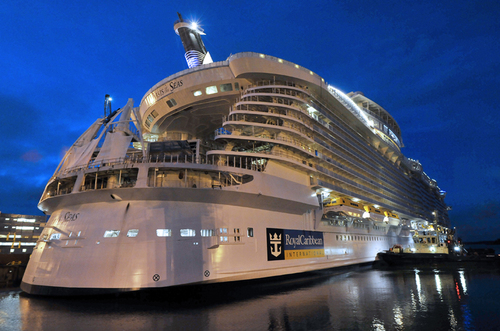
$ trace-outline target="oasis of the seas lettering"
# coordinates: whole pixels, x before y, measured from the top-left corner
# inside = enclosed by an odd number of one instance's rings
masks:
[[[183,86],[183,81],[181,80],[177,81],[173,81],[169,83],[171,90],[172,91],[182,86]]]
[[[169,83],[152,92],[151,94],[154,98],[155,101],[173,92],[174,90],[183,86],[183,81],[181,80],[177,80],[179,81],[172,81]]]

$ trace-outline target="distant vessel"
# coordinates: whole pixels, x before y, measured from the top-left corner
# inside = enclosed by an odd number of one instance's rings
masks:
[[[462,261],[463,248],[461,244],[455,241],[453,230],[448,233],[437,232],[431,225],[426,228],[415,231],[413,236],[414,246],[403,247],[400,245],[395,245],[385,252],[380,252],[378,255],[381,260],[391,265],[415,264],[422,263],[437,262]]]
[[[165,78],[150,89],[136,108],[132,99],[121,109],[112,112],[109,97],[105,103],[105,115],[90,126],[67,152],[47,185],[39,204],[40,209],[51,216],[29,262],[21,287],[25,292],[44,295],[93,294],[263,278],[373,262],[378,253],[396,244],[413,247],[412,233],[420,227],[432,224],[436,232],[446,233],[449,227],[448,208],[444,202],[445,194],[423,171],[420,162],[404,157],[401,130],[391,114],[359,92],[344,94],[310,70],[282,59],[258,53],[237,53],[224,61],[213,62],[201,39],[203,32],[199,27],[183,20],[181,15],[173,27],[184,45],[188,69]]]

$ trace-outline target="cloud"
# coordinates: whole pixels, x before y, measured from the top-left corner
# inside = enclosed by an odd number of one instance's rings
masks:
[[[21,157],[24,161],[36,163],[42,159],[44,157],[36,150],[32,150],[25,152]]]

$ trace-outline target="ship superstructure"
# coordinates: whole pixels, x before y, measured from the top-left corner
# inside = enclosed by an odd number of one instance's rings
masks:
[[[432,226],[435,231],[445,233],[449,227],[445,193],[422,170],[421,163],[404,157],[401,130],[388,112],[359,92],[346,94],[329,85],[314,72],[282,59],[260,53],[237,53],[224,61],[212,62],[200,38],[201,30],[187,22],[180,16],[174,27],[184,45],[189,68],[168,77],[156,84],[146,94],[137,108],[131,98],[126,106],[99,119],[83,134],[66,154],[47,186],[38,207],[51,216],[31,258],[22,285],[24,291],[37,294],[83,294],[124,291],[200,283],[221,282],[277,276],[375,261],[377,253],[395,245],[413,246],[412,234],[421,226]]]

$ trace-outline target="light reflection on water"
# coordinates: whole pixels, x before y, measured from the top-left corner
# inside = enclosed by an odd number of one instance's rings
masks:
[[[500,308],[500,274],[497,269],[457,268],[429,268],[401,268],[361,269],[327,277],[289,280],[280,282],[231,286],[195,288],[196,293],[187,294],[181,291],[162,292],[158,295],[147,294],[119,297],[81,298],[43,298],[26,296],[18,291],[0,292],[0,330],[193,330],[493,330],[500,329],[500,318],[497,313]]]

